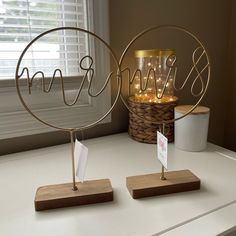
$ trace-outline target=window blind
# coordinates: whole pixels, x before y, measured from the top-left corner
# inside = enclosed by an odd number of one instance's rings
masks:
[[[41,33],[54,28],[67,26],[88,29],[88,21],[86,0],[0,0],[0,79],[14,79],[17,60],[25,47],[31,40]],[[56,31],[45,36],[32,45],[27,52],[24,57],[21,65],[21,69],[26,66],[29,70],[31,76],[38,71],[43,71],[46,76],[51,76],[56,68],[62,69],[63,75],[70,76],[78,75],[82,73],[78,68],[79,62],[84,55],[88,54],[89,47],[88,36],[78,31],[66,30],[62,31]]]

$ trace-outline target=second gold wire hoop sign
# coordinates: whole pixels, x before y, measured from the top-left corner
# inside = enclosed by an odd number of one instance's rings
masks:
[[[169,81],[171,73],[173,74],[173,84],[174,90],[178,91],[183,90],[191,75],[194,70],[197,74],[193,81],[191,88],[191,94],[195,97],[199,97],[198,101],[185,113],[181,116],[173,119],[153,120],[149,122],[159,125],[167,124],[172,123],[183,118],[192,112],[199,104],[202,100],[207,90],[210,80],[210,75],[211,71],[210,60],[208,53],[205,47],[201,41],[192,33],[185,28],[173,25],[161,25],[149,28],[143,31],[134,37],[127,46],[124,51],[119,61],[120,66],[122,73],[127,72],[127,78],[124,84],[124,76],[122,74],[123,84],[129,85],[129,91],[136,76],[140,81],[140,91],[145,91],[148,83],[152,76],[154,75],[155,91],[157,100],[162,99],[167,85]],[[162,30],[165,29],[179,31],[185,34],[194,40],[198,45],[195,49],[192,54],[192,61],[193,65],[190,70],[186,77],[181,86],[177,88],[176,82],[177,74],[177,69],[176,65],[177,57],[174,52],[167,58],[165,66],[169,69],[164,79],[164,83],[162,87],[160,92],[158,92],[156,80],[156,68],[150,67],[144,76],[140,70],[141,69],[136,69],[132,74],[131,70],[124,65],[124,60],[127,55],[129,50],[131,46],[135,45],[136,41],[150,32]],[[145,120],[144,116],[137,113],[128,103],[123,94],[121,94],[121,98],[123,102],[127,109],[141,120]],[[194,93],[194,87],[199,80],[202,88],[199,93]],[[202,68],[198,71],[198,63],[205,57],[206,62]],[[202,74],[207,71],[206,79],[202,78]],[[198,57],[197,54],[201,54]]]
[[[192,112],[202,100],[207,90],[210,79],[210,60],[208,54],[204,45],[194,34],[182,27],[171,25],[162,25],[149,28],[143,31],[133,38],[124,50],[119,62],[122,73],[127,73],[127,78],[124,84],[128,85],[128,91],[131,91],[130,87],[132,86],[135,80],[140,82],[137,85],[141,95],[136,97],[139,98],[144,96],[144,99],[135,101],[135,97],[128,97],[129,103],[121,93],[121,99],[130,113],[129,130],[130,135],[135,139],[142,142],[146,142],[147,133],[149,132],[155,138],[148,143],[156,143],[156,136],[157,126],[159,126],[159,130],[162,134],[166,134],[165,129],[166,125],[173,125],[174,122],[183,118]],[[163,30],[162,29],[179,31],[185,34],[195,41],[198,46],[193,50],[192,57],[192,66],[182,84],[178,87],[176,82],[177,78],[177,68],[176,63],[178,59],[174,51],[169,49],[162,51],[150,49],[148,50],[140,50],[136,51],[136,56],[149,58],[150,61],[146,64],[147,69],[143,71],[139,68],[132,73],[130,68],[125,65],[124,60],[132,46],[142,37],[150,32]],[[166,99],[163,99],[167,86],[172,79],[172,86],[175,91],[179,91],[183,90],[190,79],[195,70],[196,75],[193,80],[190,90],[192,96],[198,98],[197,102],[185,113],[179,117],[176,118],[169,114],[173,112],[177,99],[176,97],[171,97],[166,103]],[[162,55],[167,55],[164,65],[154,65],[150,62],[153,56],[159,57]],[[166,67],[166,74],[162,78],[162,85],[158,87],[158,69],[162,66]],[[146,102],[147,93],[143,95],[142,94],[148,90],[148,84],[152,82],[155,92],[152,91],[152,97],[150,97],[150,103]],[[193,91],[198,81],[200,84],[200,91],[197,93]],[[160,178],[161,180],[165,180],[164,171],[164,167],[162,164],[162,170]],[[157,118],[149,117],[150,113],[157,113]],[[199,64],[203,65],[201,69],[197,69]],[[140,60],[141,65],[143,66],[145,62]],[[205,59],[205,63],[201,63],[203,58]],[[154,126],[147,125],[148,123],[154,124]],[[203,74],[207,76],[204,81]],[[130,98],[134,99],[134,103]],[[125,76],[123,75],[123,81]]]

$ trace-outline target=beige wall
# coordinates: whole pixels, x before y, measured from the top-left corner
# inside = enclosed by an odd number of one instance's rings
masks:
[[[200,39],[204,42],[209,51],[212,63],[212,73],[211,82],[207,94],[202,103],[210,107],[211,111],[209,134],[210,141],[219,145],[226,145],[225,138],[227,116],[230,106],[226,103],[227,99],[228,89],[227,84],[232,83],[232,79],[229,77],[226,65],[227,60],[230,34],[231,14],[232,10],[231,1],[221,0],[146,0],[110,0],[110,7],[111,33],[111,44],[118,56],[121,55],[123,49],[132,37],[147,27],[163,24],[175,24],[186,28],[196,33]],[[185,96],[184,100],[187,104],[189,98]],[[236,149],[235,144],[232,144],[231,147]],[[234,118],[236,114],[234,107]],[[234,132],[236,130],[234,125]],[[234,18],[234,24],[236,21]],[[148,44],[148,39],[146,43]]]
[[[236,151],[236,1],[232,1],[232,11],[230,39],[229,53],[228,58],[228,66],[227,68],[229,72],[229,77],[230,81],[228,85],[226,96],[227,96],[227,115],[225,125],[225,134],[224,145],[225,147],[233,150]]]

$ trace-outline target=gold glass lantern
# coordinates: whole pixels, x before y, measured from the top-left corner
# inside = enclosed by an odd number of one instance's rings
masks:
[[[130,95],[128,99],[129,105],[134,112],[129,112],[129,133],[131,137],[138,141],[148,143],[156,143],[156,132],[159,128],[159,125],[155,123],[167,120],[170,120],[174,118],[174,108],[177,104],[177,97],[174,96],[174,89],[173,84],[175,73],[172,67],[175,56],[175,52],[171,49],[155,49],[151,50],[139,50],[135,51],[135,54],[137,69],[130,83]],[[170,142],[172,142],[174,138],[174,124],[172,123],[167,125],[165,134]],[[139,114],[139,116],[145,119],[141,119],[135,114]]]

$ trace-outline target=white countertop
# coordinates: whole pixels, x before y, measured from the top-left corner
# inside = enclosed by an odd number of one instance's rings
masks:
[[[82,141],[89,149],[89,157],[86,175],[86,179],[93,179],[110,178],[114,191],[114,201],[100,204],[65,208],[40,212],[34,212],[34,198],[36,189],[40,186],[71,182],[71,161],[69,144],[62,145],[4,156],[0,156],[0,184],[1,188],[0,199],[0,236],[7,236],[38,236],[47,235],[62,236],[66,235],[71,236],[77,235],[86,236],[111,236],[182,235],[216,235],[236,225],[236,157],[235,153],[212,144],[208,144],[207,150],[203,152],[186,152],[176,149],[173,144],[169,144],[169,160],[168,164],[169,170],[189,169],[201,179],[201,190],[141,199],[137,200],[132,199],[126,187],[125,181],[128,176],[159,172],[161,167],[156,157],[156,145],[139,143],[130,138],[125,133]]]

